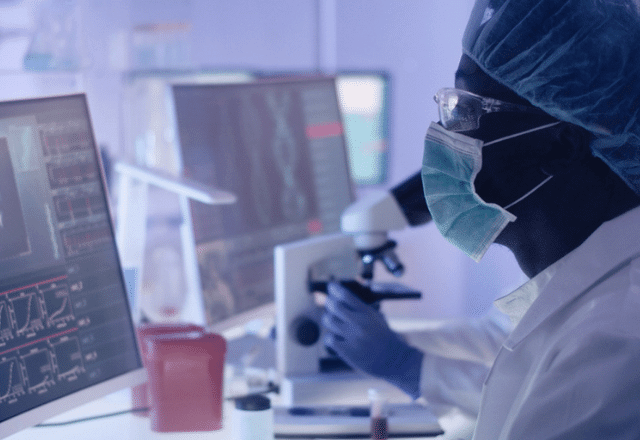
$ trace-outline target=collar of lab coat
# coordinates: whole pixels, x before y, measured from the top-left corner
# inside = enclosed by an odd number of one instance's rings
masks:
[[[640,206],[602,225],[580,246],[530,280],[515,291],[504,297],[496,300],[495,304],[498,309],[509,315],[515,327],[504,345],[506,349],[512,349],[525,337],[553,313],[564,305],[597,285],[640,256]]]
[[[541,292],[548,284],[564,261],[568,257],[566,256],[541,272],[514,291],[494,301],[496,308],[509,317],[513,326],[516,327],[532,304],[539,296]]]

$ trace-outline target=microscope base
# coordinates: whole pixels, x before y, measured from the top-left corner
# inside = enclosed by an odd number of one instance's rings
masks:
[[[282,379],[280,387],[280,397],[282,405],[288,407],[314,405],[369,405],[368,389],[375,388],[381,390],[388,398],[389,402],[398,403],[409,403],[413,400],[400,390],[387,382],[354,372],[345,372],[343,373],[320,373],[309,375],[288,376]]]

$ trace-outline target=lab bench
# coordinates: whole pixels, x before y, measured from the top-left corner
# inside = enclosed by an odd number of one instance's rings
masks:
[[[32,427],[11,436],[5,440],[31,440],[35,438],[46,438],[50,440],[86,439],[99,440],[161,440],[233,440],[233,427],[230,421],[233,409],[232,402],[226,400],[223,410],[223,426],[221,430],[208,432],[180,433],[160,433],[152,431],[149,418],[142,417],[129,413],[62,426],[52,427]],[[77,408],[51,419],[46,423],[62,422],[81,419],[131,409],[131,403],[129,390],[123,390]],[[446,430],[445,434],[435,437],[427,437],[433,440],[451,440],[464,438],[465,426],[469,421],[459,414],[453,414],[440,420],[442,427]],[[416,436],[411,439],[416,440]]]

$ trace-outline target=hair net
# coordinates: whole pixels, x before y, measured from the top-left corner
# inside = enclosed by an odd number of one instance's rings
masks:
[[[594,154],[604,160],[636,193],[640,194],[640,0],[477,0],[463,38],[463,51],[475,61],[485,72],[539,108],[560,119],[583,127],[597,135],[590,147]]]

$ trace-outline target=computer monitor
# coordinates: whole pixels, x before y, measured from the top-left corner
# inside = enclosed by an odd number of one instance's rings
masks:
[[[339,71],[334,75],[338,97],[338,101],[343,123],[345,140],[349,161],[351,175],[355,185],[359,187],[384,184],[388,179],[389,167],[389,145],[391,137],[390,129],[391,125],[391,91],[392,83],[390,74],[382,70],[363,69]],[[254,78],[278,78],[311,75],[307,72],[294,72],[290,71],[276,72],[263,71],[254,73]]]
[[[95,144],[85,95],[74,95],[0,103],[0,437],[4,437],[78,405],[145,380],[115,244],[99,157]]]
[[[237,203],[229,206],[206,206],[197,202],[190,204],[207,323],[219,329],[245,322],[253,317],[273,311],[274,294],[273,257],[274,246],[314,235],[340,231],[340,214],[355,199],[344,138],[344,130],[336,93],[335,79],[331,77],[290,78],[263,80],[245,84],[215,85],[173,85],[174,103],[184,175],[202,183],[233,192],[237,197]]]

